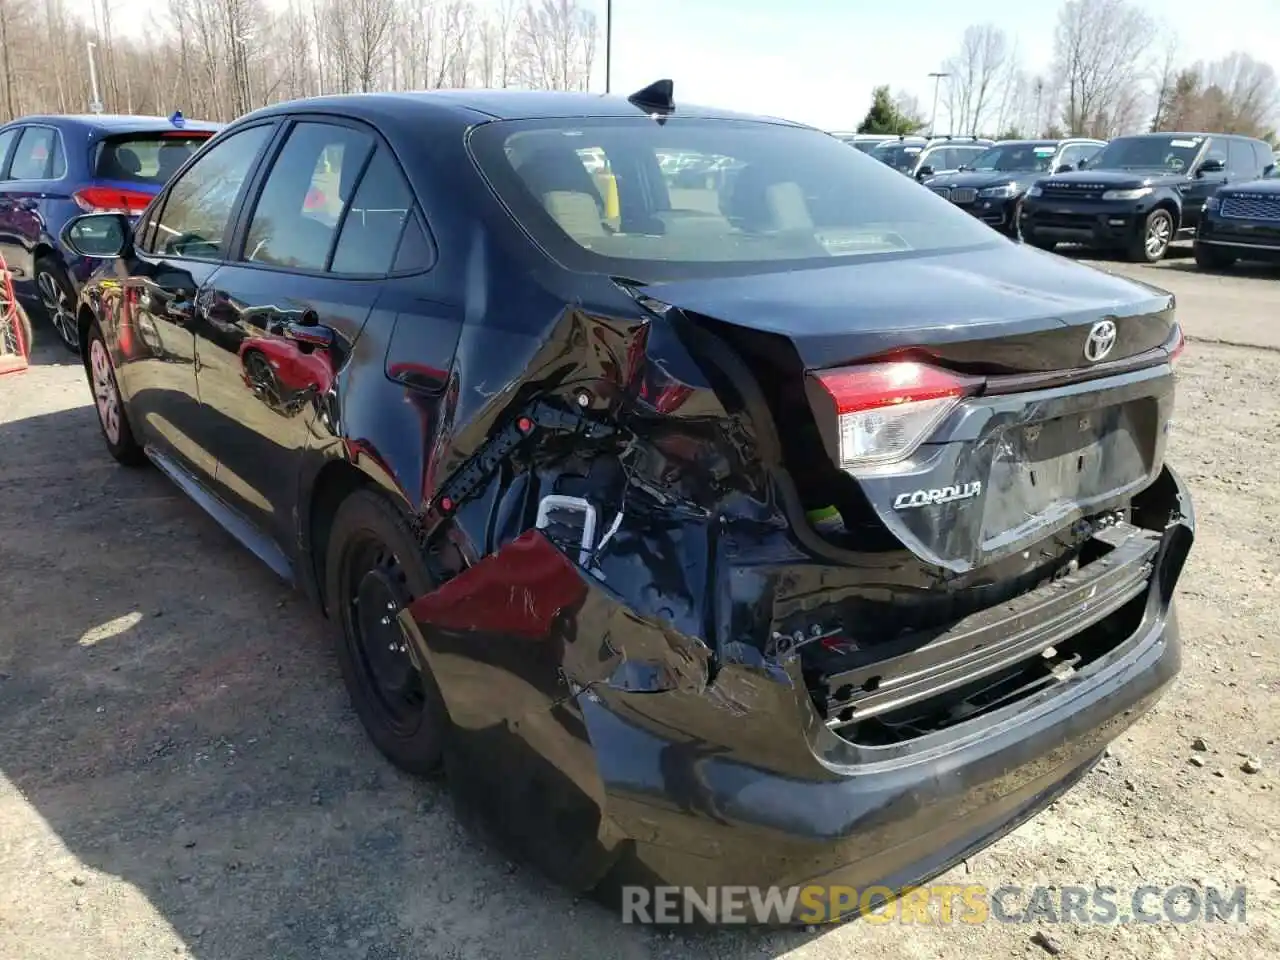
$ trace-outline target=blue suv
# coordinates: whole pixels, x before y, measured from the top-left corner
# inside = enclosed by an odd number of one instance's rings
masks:
[[[170,117],[89,115],[28,116],[0,127],[0,250],[19,296],[37,300],[61,340],[72,352],[78,352],[75,307],[80,286],[95,265],[79,258],[64,247],[59,236],[66,221],[87,212],[121,212],[135,218],[176,171],[221,125],[186,120],[178,112]]]

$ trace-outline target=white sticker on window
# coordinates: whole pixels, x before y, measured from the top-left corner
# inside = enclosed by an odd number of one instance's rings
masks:
[[[922,148],[920,147],[905,147],[904,152],[908,154],[917,154],[921,152]]]
[[[1053,156],[1056,152],[1056,147],[1037,147],[1033,149],[1036,156]]]
[[[1170,141],[1171,146],[1183,148],[1192,148],[1197,147],[1201,141],[1200,137],[1195,139],[1174,139]]]

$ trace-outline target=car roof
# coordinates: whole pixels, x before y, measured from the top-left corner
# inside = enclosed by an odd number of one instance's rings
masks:
[[[451,89],[445,90],[352,94],[299,99],[269,106],[248,116],[259,117],[312,111],[337,113],[370,120],[429,120],[467,124],[496,120],[510,120],[568,118],[632,118],[650,115],[650,110],[633,104],[624,96],[578,92],[515,90]],[[779,118],[683,103],[677,99],[675,108],[666,114],[673,117],[750,120],[803,128],[807,126]]]
[[[103,133],[117,133],[148,132],[157,130],[170,131],[216,132],[225,125],[184,118],[180,126],[173,123],[169,117],[133,115],[85,114],[81,115],[33,115],[16,118],[12,123],[40,123],[61,126],[73,125]]]
[[[1161,132],[1126,135],[1126,138],[1207,138],[1246,140],[1252,141],[1258,139],[1239,134],[1204,132],[1206,131],[1159,131]]]

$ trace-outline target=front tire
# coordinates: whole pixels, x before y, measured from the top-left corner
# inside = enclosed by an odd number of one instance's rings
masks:
[[[74,354],[80,354],[80,348],[76,310],[76,294],[63,266],[54,257],[46,255],[37,259],[35,266],[35,284],[41,305],[47,319],[66,348]]]
[[[1205,270],[1226,270],[1235,264],[1237,258],[1229,253],[1217,248],[1204,244],[1196,243],[1193,248],[1195,261],[1198,267]]]
[[[145,454],[132,433],[123,398],[120,393],[109,351],[95,320],[90,327],[86,344],[88,351],[85,366],[103,438],[112,457],[125,466],[139,466],[145,462]]]
[[[372,742],[396,767],[419,776],[437,774],[442,766],[444,742],[449,728],[448,713],[431,669],[399,626],[397,615],[412,599],[434,590],[435,585],[407,519],[389,500],[371,489],[358,489],[339,505],[330,530],[325,568],[326,600],[337,630],[338,658],[352,704]]]
[[[1174,218],[1168,210],[1163,208],[1156,208],[1149,213],[1144,221],[1141,229],[1133,241],[1128,252],[1130,260],[1137,262],[1156,263],[1163,259],[1173,239],[1175,229]]]

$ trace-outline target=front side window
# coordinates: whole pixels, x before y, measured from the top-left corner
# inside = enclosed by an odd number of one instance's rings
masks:
[[[299,269],[323,270],[332,249],[344,207],[352,195],[374,141],[369,134],[349,127],[319,122],[300,122],[293,127],[266,180],[250,220],[243,255],[245,261]]]
[[[1206,138],[1202,136],[1145,136],[1119,137],[1109,142],[1089,164],[1089,169],[1154,171],[1180,173],[1189,170],[1201,153]]]
[[[32,180],[55,179],[65,175],[65,158],[61,150],[57,133],[53,128],[41,126],[27,126],[19,139],[10,170],[10,178],[17,180]]]
[[[647,118],[585,120],[494,121],[475,128],[468,143],[480,167],[506,204],[541,246],[567,267],[641,278],[704,276],[836,263],[870,255],[949,250],[992,243],[990,231],[972,217],[836,139],[818,131],[760,122],[672,118],[661,125]],[[584,162],[584,148],[604,154],[606,173]]]
[[[3,162],[20,131],[20,128],[11,128],[0,133],[0,169],[2,169]]]
[[[1227,169],[1232,175],[1241,178],[1249,178],[1257,176],[1258,171],[1252,146],[1248,141],[1234,140],[1227,143],[1228,155]]]
[[[221,257],[223,237],[248,173],[273,130],[271,125],[259,125],[235,132],[213,145],[173,184],[154,224],[151,251],[158,255],[204,259],[217,259]]]
[[[1229,163],[1228,146],[1228,142],[1219,138],[1211,139],[1203,159],[1206,161],[1213,160],[1222,163],[1224,167],[1228,167]]]

